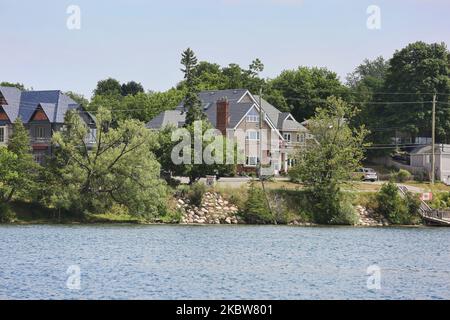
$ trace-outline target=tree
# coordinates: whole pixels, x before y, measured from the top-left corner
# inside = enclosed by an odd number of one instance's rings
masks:
[[[376,197],[377,203],[377,211],[388,219],[392,224],[414,224],[419,222],[420,220],[419,212],[420,204],[418,197],[410,193],[406,194],[405,198],[402,198],[395,183],[391,181],[388,183],[384,183]]]
[[[308,195],[316,222],[321,223],[342,223],[346,224],[354,222],[354,212],[340,187],[350,179],[352,173],[358,169],[363,158],[364,146],[364,139],[367,133],[364,127],[358,128],[350,128],[349,123],[356,111],[339,98],[331,97],[327,99],[328,106],[324,108],[317,108],[315,116],[309,121],[309,129],[314,138],[309,140],[305,149],[298,150],[297,163],[290,172],[291,177],[302,182]]]
[[[396,94],[386,96],[383,101],[394,102],[406,102],[404,103],[387,104],[377,108],[378,115],[383,118],[386,126],[398,127],[413,137],[418,136],[431,136],[431,118],[433,93],[439,93],[438,101],[443,103],[437,105],[436,120],[436,130],[438,139],[444,142],[450,141],[450,107],[449,103],[450,87],[450,53],[444,43],[439,44],[435,43],[429,44],[422,42],[415,42],[396,52],[390,61],[390,65],[385,82],[385,91]]]
[[[341,83],[336,73],[330,71],[324,68],[316,68],[300,67],[295,70],[285,70],[277,77],[269,81],[266,97],[268,101],[274,104],[283,111],[291,112],[297,121],[302,121],[308,119],[314,115],[316,106],[326,106],[325,100],[332,95],[344,98],[348,95],[348,91]]]
[[[131,214],[139,216],[150,217],[165,214],[166,187],[163,181],[159,179],[160,167],[150,150],[155,142],[155,136],[139,122],[135,120],[129,120],[119,121],[116,128],[110,126],[112,118],[110,111],[100,108],[97,114],[97,128],[96,143],[91,147],[85,143],[85,138],[88,133],[88,129],[75,111],[67,113],[65,118],[66,130],[54,134],[53,142],[58,148],[55,159],[51,167],[54,173],[53,180],[47,188],[48,192],[45,200],[51,205],[80,214],[89,213],[106,213],[115,205],[123,207]]]
[[[121,92],[122,96],[135,95],[139,93],[143,93],[144,91],[144,89],[141,83],[138,83],[134,81],[130,81],[130,82],[122,84],[121,88]]]
[[[185,67],[180,70],[184,73],[184,77],[186,85],[186,92],[184,102],[184,108],[187,110],[185,123],[187,127],[192,124],[198,120],[205,120],[206,116],[202,109],[201,103],[198,97],[197,79],[195,76],[195,69],[197,66],[197,59],[193,51],[188,47],[182,54],[181,64]]]
[[[347,75],[347,85],[353,89],[357,89],[360,85],[366,85],[370,88],[373,86],[372,81],[380,85],[375,85],[377,90],[378,89],[382,88],[389,66],[389,61],[385,60],[381,55],[373,60],[366,59],[351,73]]]
[[[25,199],[30,199],[36,187],[36,178],[38,171],[38,165],[34,162],[29,141],[28,133],[19,118],[13,123],[13,133],[8,142],[8,148],[0,147],[0,201],[4,203],[8,203],[15,197],[21,197]]]
[[[97,83],[97,87],[94,91],[94,95],[97,96],[119,96],[122,94],[122,90],[120,82],[115,79],[111,78],[107,78],[109,79],[102,80]]]
[[[2,82],[0,82],[0,86],[7,87],[14,87],[22,91],[26,91],[27,90],[23,84],[21,83]]]
[[[385,98],[382,93],[384,89],[385,81],[390,62],[380,56],[373,60],[365,59],[363,63],[357,67],[354,71],[347,76],[347,84],[352,91],[351,96],[353,100],[358,102],[357,106],[360,111],[353,119],[353,125],[357,126],[365,124],[369,129],[374,129],[367,138],[371,143],[388,144],[395,130],[376,129],[386,127],[385,119],[379,115],[378,105]],[[374,149],[367,151],[368,156],[383,155],[392,151],[388,149]]]
[[[89,100],[85,98],[82,94],[80,94],[70,91],[64,93],[77,103],[85,107],[87,107],[89,104]]]

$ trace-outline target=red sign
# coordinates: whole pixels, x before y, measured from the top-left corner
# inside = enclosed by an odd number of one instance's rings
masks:
[[[420,195],[420,199],[423,201],[432,201],[433,197],[433,195],[430,191],[429,193],[423,193]]]

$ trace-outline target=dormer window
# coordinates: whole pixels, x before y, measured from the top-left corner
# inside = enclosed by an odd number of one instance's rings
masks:
[[[257,115],[248,115],[246,119],[247,122],[256,123],[260,122],[259,121],[259,116]]]
[[[247,114],[246,118],[246,122],[251,123],[258,123],[259,121],[260,120],[258,111],[254,108]]]

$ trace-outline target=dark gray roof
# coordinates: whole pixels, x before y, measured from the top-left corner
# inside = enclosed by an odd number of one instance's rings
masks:
[[[19,108],[21,92],[20,90],[14,87],[6,87],[0,86],[0,91],[4,97],[8,104],[9,105],[2,105],[3,108],[6,113],[10,119],[16,119],[19,113]]]
[[[146,127],[152,129],[159,129],[169,125],[177,127],[181,124],[184,124],[185,120],[186,114],[183,107],[179,106],[176,110],[171,110],[165,111],[161,113],[153,119],[147,123]],[[255,104],[251,103],[242,103],[230,102],[229,108],[230,114],[230,120],[228,128],[234,128],[239,122],[242,118]],[[214,127],[216,126],[217,106],[216,104],[212,104],[204,111],[208,119]]]
[[[203,91],[198,94],[201,101],[203,109],[212,125],[216,127],[216,118],[217,100],[223,98],[227,98],[230,104],[230,118],[229,128],[234,128],[245,115],[253,106],[258,106],[253,101],[259,102],[259,96],[252,96],[248,90],[244,89],[232,89],[228,90],[217,90]],[[286,120],[291,113],[281,112],[267,101],[261,98],[262,108],[274,126],[279,130],[302,130],[307,131],[307,129],[295,120]],[[158,129],[170,124],[176,126],[185,120],[184,107],[182,102],[173,110],[163,112],[153,119],[147,124],[147,128]],[[242,100],[247,93],[251,100]]]
[[[230,103],[233,102],[238,102],[245,94],[245,93],[249,91],[245,89],[231,89],[227,90],[211,90],[201,91],[199,94],[199,98],[202,102],[204,105],[209,104],[214,104],[220,99],[226,97]]]
[[[286,120],[291,114],[288,112],[282,112],[272,105],[267,101],[265,99],[261,99],[261,106],[263,110],[267,115],[270,119],[276,128],[281,131],[285,130],[289,130],[294,131],[294,130],[303,131],[307,131],[307,129],[292,117],[293,120]],[[258,95],[253,96],[259,104],[260,99]]]
[[[46,91],[21,91],[15,88],[4,87],[0,87],[0,91],[7,101],[8,105],[2,106],[12,123],[19,116],[24,123],[28,122],[38,106],[41,106],[51,123],[63,123],[65,114],[69,110],[80,108],[80,105],[70,98],[58,90]]]
[[[168,110],[161,113],[149,122],[147,123],[146,127],[150,129],[159,129],[167,126],[170,125],[177,127],[178,127],[180,123],[184,123],[186,114],[183,110],[176,109],[178,110]]]

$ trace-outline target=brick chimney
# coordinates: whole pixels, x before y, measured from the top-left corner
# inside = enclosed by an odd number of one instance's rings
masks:
[[[216,118],[216,128],[221,131],[223,135],[226,135],[226,130],[230,122],[229,102],[227,98],[226,97],[219,99],[216,103],[217,107]]]

